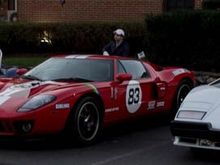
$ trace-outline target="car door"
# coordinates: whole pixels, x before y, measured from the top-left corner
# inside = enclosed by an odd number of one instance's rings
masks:
[[[144,66],[141,61],[137,60],[118,60],[116,66],[117,66],[116,71],[116,77],[118,74],[125,73],[129,73],[132,75],[132,79],[121,82],[115,83],[114,90],[116,91],[115,98],[115,107],[119,108],[118,118],[127,118],[135,116],[142,115],[148,112],[148,107],[149,103],[154,105],[154,102],[151,102],[153,96],[152,92],[152,87],[153,81],[148,71]]]

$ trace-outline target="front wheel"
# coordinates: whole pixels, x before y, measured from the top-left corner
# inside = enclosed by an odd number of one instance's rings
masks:
[[[100,132],[102,125],[103,116],[101,107],[98,105],[100,105],[97,100],[92,97],[85,97],[77,104],[76,108],[74,108],[72,113],[70,116],[70,121],[68,124],[69,129],[68,130],[69,134],[73,136],[77,141],[81,145],[86,145],[91,144],[96,141],[100,133]]]

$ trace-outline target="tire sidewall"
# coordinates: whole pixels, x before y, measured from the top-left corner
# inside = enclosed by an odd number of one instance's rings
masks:
[[[186,83],[182,83],[178,88],[176,96],[176,108],[178,109],[183,101],[180,101],[181,97],[182,97],[181,95],[182,89],[183,91],[185,87],[186,89],[187,87],[188,91],[184,98],[185,98],[187,94],[188,94],[191,89],[190,85]]]
[[[100,134],[102,127],[103,123],[102,125],[103,120],[102,109],[99,103],[95,98],[91,97],[86,97],[82,99],[81,99],[74,109],[72,111],[70,116],[69,129],[70,127],[69,132],[71,136],[72,134],[73,139],[76,140],[77,143],[79,143],[79,145],[88,145],[94,143],[98,138]],[[98,126],[96,129],[95,133],[92,137],[92,138],[87,139],[83,137],[79,127],[79,116],[82,110],[82,107],[88,103],[95,105],[97,112],[96,110],[98,117]]]

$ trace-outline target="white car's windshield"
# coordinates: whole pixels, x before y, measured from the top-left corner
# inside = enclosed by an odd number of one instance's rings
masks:
[[[113,78],[113,61],[111,60],[85,59],[63,58],[50,58],[44,62],[34,68],[28,72],[23,76],[25,78],[44,81],[48,80],[57,81],[83,81],[81,82],[90,81],[111,81]]]
[[[214,81],[209,84],[210,85],[220,88],[220,78]]]

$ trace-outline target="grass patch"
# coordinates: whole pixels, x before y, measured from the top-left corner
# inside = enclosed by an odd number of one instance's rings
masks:
[[[36,57],[6,57],[4,58],[3,56],[3,64],[5,64],[7,66],[15,66],[28,68],[33,67],[39,64],[49,58],[50,57],[43,57],[40,56]]]

